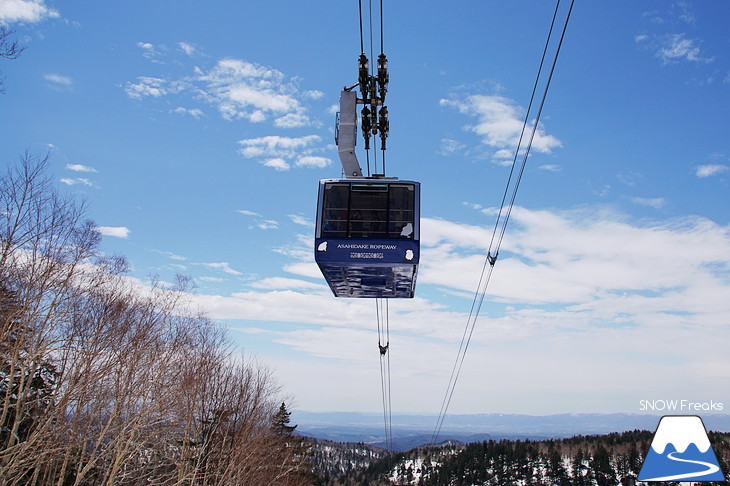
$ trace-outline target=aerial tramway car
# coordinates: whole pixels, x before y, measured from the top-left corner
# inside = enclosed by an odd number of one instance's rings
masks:
[[[414,296],[419,258],[420,183],[382,176],[364,177],[355,154],[357,116],[356,106],[359,101],[355,92],[345,89],[341,94],[336,140],[341,161],[346,178],[320,180],[315,235],[315,259],[334,295],[338,297],[373,298],[410,298]],[[381,137],[387,136],[387,110],[381,116]],[[374,102],[372,113],[377,109]]]
[[[320,180],[315,241],[315,259],[335,296],[341,297],[410,298],[414,296],[419,254],[419,218],[420,183],[412,181],[403,181],[392,178],[349,178]]]

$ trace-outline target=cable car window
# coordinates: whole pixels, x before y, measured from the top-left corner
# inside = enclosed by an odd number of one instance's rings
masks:
[[[413,186],[405,185],[398,185],[392,184],[389,193],[388,237],[393,238],[414,238],[414,214],[415,192]]]
[[[385,238],[386,236],[388,210],[388,185],[364,185],[354,184],[351,187],[350,200],[350,228],[349,237],[376,238]]]
[[[349,184],[325,184],[322,237],[347,237],[349,197]]]
[[[415,238],[415,189],[413,185],[403,184],[326,183],[325,187],[322,211],[322,227],[321,236],[331,238]]]

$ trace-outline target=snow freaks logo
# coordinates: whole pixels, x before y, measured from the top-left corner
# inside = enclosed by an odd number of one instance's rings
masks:
[[[638,477],[638,481],[693,481],[697,482],[714,481],[724,481],[725,479],[711,445],[704,424],[699,416],[663,416],[660,421]]]

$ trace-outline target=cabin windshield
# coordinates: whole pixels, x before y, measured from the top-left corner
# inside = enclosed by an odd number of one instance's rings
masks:
[[[415,235],[415,190],[413,184],[325,183],[324,193],[321,236],[329,238],[408,238],[413,239]]]

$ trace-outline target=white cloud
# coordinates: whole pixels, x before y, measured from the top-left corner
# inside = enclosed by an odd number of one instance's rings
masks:
[[[320,141],[320,137],[316,135],[311,135],[300,137],[266,136],[257,138],[240,140],[238,143],[242,148],[238,152],[243,156],[247,158],[266,157],[273,157],[275,156],[289,158],[293,158],[304,151],[310,150],[311,146]]]
[[[81,172],[91,173],[95,173],[98,171],[94,168],[89,166],[87,166],[80,164],[67,164],[65,168],[72,171]]]
[[[270,121],[275,127],[287,129],[308,126],[319,126],[318,122],[312,120],[303,101],[320,99],[325,95],[317,90],[300,91],[298,86],[299,80],[295,77],[290,78],[275,68],[232,58],[225,58],[220,60],[210,69],[195,67],[192,75],[176,79],[166,79],[149,76],[138,77],[136,82],[129,82],[124,85],[125,92],[132,98],[136,99],[161,97],[166,95],[183,93],[204,101],[215,107],[223,118],[229,120],[245,119],[252,123],[262,123]],[[159,62],[167,48],[140,41],[137,45],[148,59]],[[179,42],[177,47],[190,57],[199,54],[195,46],[186,42]],[[190,115],[200,114],[198,110]]]
[[[199,54],[199,52],[196,46],[191,43],[187,42],[179,42],[178,45],[179,49],[181,50],[187,55],[191,57],[195,56],[195,55]]]
[[[125,227],[117,227],[101,226],[94,228],[94,230],[105,236],[115,237],[125,239],[129,236],[130,230]]]
[[[281,128],[295,128],[302,127],[306,126],[310,124],[309,118],[301,113],[289,113],[285,115],[277,118],[273,121],[275,126]],[[264,117],[262,120],[266,118]]]
[[[252,211],[246,210],[237,210],[238,213],[249,216],[255,216],[259,217],[262,216],[258,213]]]
[[[284,159],[280,158],[271,158],[263,162],[264,166],[273,168],[278,171],[286,171],[290,170],[291,166]]]
[[[237,276],[243,275],[243,273],[233,269],[228,262],[217,262],[213,263],[202,263],[201,265],[211,268],[223,271],[225,273],[230,275]]]
[[[153,249],[152,252],[162,255],[170,259],[177,261],[186,261],[187,259],[186,257],[178,255],[168,251],[156,250]]]
[[[637,182],[644,178],[641,173],[633,171],[629,171],[627,172],[621,172],[616,175],[617,179],[622,183],[626,185],[631,187],[635,186]]]
[[[277,229],[279,228],[279,224],[277,221],[270,219],[263,219],[262,215],[258,213],[252,211],[244,210],[237,210],[237,212],[246,216],[250,216],[256,218],[254,225],[249,226],[249,229],[257,228],[262,230]]]
[[[251,283],[250,286],[257,289],[264,290],[276,290],[299,289],[315,289],[320,291],[325,289],[324,285],[298,279],[278,277],[274,277],[270,278],[267,278]]]
[[[190,116],[196,119],[200,119],[204,114],[202,110],[196,108],[192,109],[182,107],[178,107],[171,111],[177,114]]]
[[[640,35],[635,37],[635,41],[649,50],[654,51],[655,56],[661,60],[664,65],[671,64],[683,61],[698,63],[710,63],[714,61],[714,57],[708,57],[702,54],[698,39],[688,39],[684,33],[677,34],[657,35]]]
[[[491,295],[506,302],[588,302],[605,298],[613,293],[628,295],[650,291],[663,293],[678,290],[695,276],[699,281],[713,273],[710,269],[718,265],[730,267],[730,239],[727,229],[700,218],[689,218],[644,226],[632,225],[613,215],[586,211],[565,212],[535,211],[515,208],[512,214],[511,225],[502,246],[502,253],[495,267],[501,276],[490,290]],[[422,263],[418,280],[459,290],[473,290],[491,235],[486,229],[427,219],[422,221]],[[478,245],[483,249],[477,254],[468,250]],[[667,298],[664,303],[673,309],[675,305]],[[675,272],[678,265],[688,270],[680,273]],[[681,248],[694,248],[691,253]]]
[[[290,214],[289,217],[292,222],[298,225],[304,226],[309,228],[313,228],[314,227],[314,223],[304,216],[297,214]]]
[[[170,85],[166,80],[159,78],[142,76],[137,78],[139,82],[135,83],[127,83],[125,87],[125,91],[130,98],[137,99],[141,99],[147,97],[152,97],[156,98],[166,95],[172,91]]]
[[[44,79],[50,83],[53,88],[61,90],[66,89],[70,89],[73,85],[73,81],[69,76],[62,75],[55,73],[49,73],[44,75]]]
[[[61,178],[60,181],[64,184],[71,186],[78,184],[84,185],[88,186],[93,187],[93,184],[89,179],[85,178]]]
[[[730,228],[696,216],[652,222],[631,222],[627,216],[595,208],[567,211],[530,210],[516,207],[495,267],[457,392],[478,406],[490,392],[485,391],[483,369],[498,369],[505,361],[518,363],[507,372],[489,376],[490,390],[497,386],[507,398],[491,401],[491,410],[530,413],[565,412],[566,400],[538,400],[557,389],[568,398],[571,410],[604,411],[600,397],[612,396],[610,411],[626,410],[648,386],[656,393],[695,392],[709,387],[719,379],[728,380],[727,328],[730,304],[725,297],[730,291]],[[196,295],[196,302],[214,318],[236,320],[235,329],[262,334],[307,359],[293,359],[289,366],[276,361],[288,388],[305,407],[323,402],[306,394],[318,375],[301,378],[318,366],[329,368],[331,381],[343,384],[375,357],[373,302],[366,299],[334,299],[312,259],[312,235],[277,253],[291,257],[284,270],[299,278],[269,277],[250,284],[250,290],[229,295]],[[422,221],[421,260],[416,299],[390,300],[390,330],[396,363],[393,379],[399,383],[404,411],[423,406],[424,399],[438,408],[442,396],[438,393],[425,397],[417,390],[444,387],[462,334],[492,228],[424,217]],[[365,409],[369,390],[349,387],[348,399],[340,397],[343,407]],[[434,287],[442,297],[437,304],[422,296],[434,294]],[[474,209],[492,216],[495,209],[472,205]],[[702,353],[686,353],[686,349],[703,349]],[[715,400],[730,399],[726,392]],[[581,383],[579,389],[565,383]],[[377,365],[372,380],[377,384]]]
[[[162,60],[163,52],[167,50],[164,45],[154,46],[156,45],[146,42],[138,42],[137,45],[143,52],[143,56],[152,62],[160,64],[165,64]]]
[[[730,167],[720,164],[709,164],[707,165],[701,165],[697,167],[695,173],[696,177],[701,178],[705,178],[721,174],[730,170]]]
[[[477,119],[476,124],[467,126],[467,130],[473,132],[481,138],[482,143],[495,149],[494,157],[498,159],[506,159],[511,158],[518,143],[524,120],[520,112],[524,111],[511,100],[501,96],[493,95],[472,95],[459,99],[440,99],[440,105],[455,108],[461,113]],[[561,147],[562,143],[555,137],[551,135],[547,135],[542,127],[538,127],[533,140],[532,149],[542,153],[551,153],[553,149]],[[529,139],[531,124],[530,124],[521,143],[525,144]]]
[[[631,201],[639,205],[651,207],[655,209],[660,209],[666,204],[666,200],[663,198],[652,198],[632,197]]]
[[[307,98],[311,99],[316,100],[323,98],[325,95],[325,93],[319,90],[311,90],[303,92],[303,95]]]
[[[273,229],[278,229],[279,225],[277,221],[273,220],[262,220],[257,222],[258,229],[259,228],[264,230]]]
[[[286,78],[283,73],[273,68],[237,59],[226,58],[221,60],[207,73],[200,70],[196,81],[202,83],[206,99],[217,107],[223,117],[230,120],[243,118],[253,122],[262,122],[273,116],[277,126],[287,128],[304,126],[310,123],[304,107],[296,97],[300,94],[294,82]]]
[[[298,159],[295,164],[297,167],[318,168],[323,168],[331,165],[332,161],[328,158],[316,156],[305,156]]]
[[[316,134],[300,137],[266,136],[257,138],[240,140],[238,143],[240,147],[238,153],[246,158],[255,158],[260,159],[263,165],[279,171],[289,171],[292,167],[305,168],[321,168],[329,166],[332,162],[329,158],[313,155],[313,153],[322,149],[318,146],[321,140]]]
[[[466,147],[464,144],[456,140],[447,138],[442,138],[440,144],[439,154],[442,155],[448,156],[456,154],[464,150]]]
[[[3,0],[0,4],[0,22],[30,22],[32,23],[39,22],[48,18],[56,18],[60,16],[59,12],[51,8],[46,7],[44,0]]]
[[[670,63],[679,60],[684,60],[694,62],[713,62],[711,58],[702,57],[700,49],[697,45],[697,41],[692,39],[686,39],[684,34],[673,34],[664,38],[661,46],[657,54],[664,63]]]
[[[560,172],[562,169],[559,165],[555,164],[543,164],[538,167],[539,169],[551,172]]]

